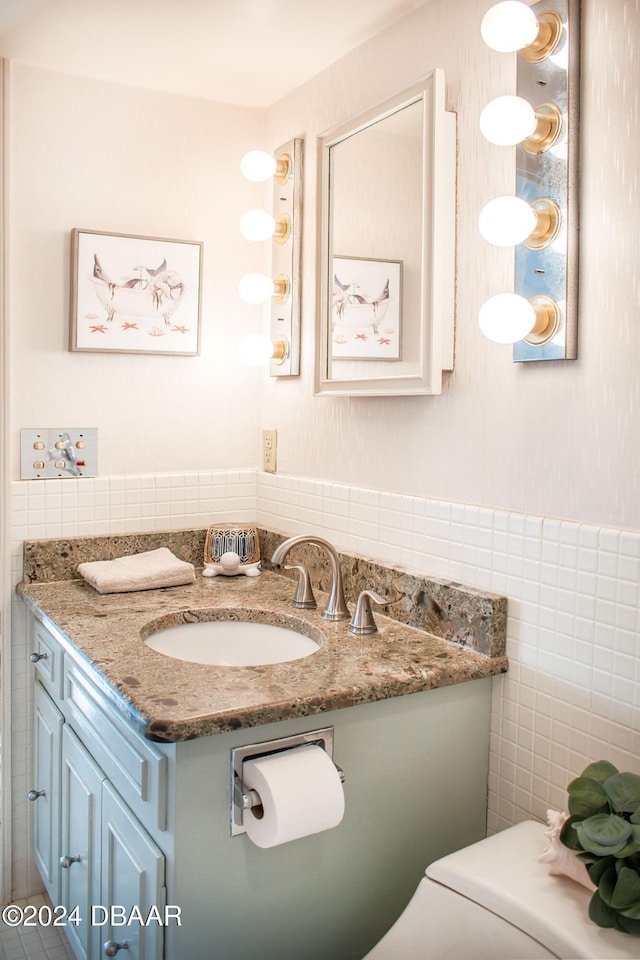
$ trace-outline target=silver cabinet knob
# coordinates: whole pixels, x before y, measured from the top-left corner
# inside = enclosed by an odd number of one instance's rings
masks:
[[[41,660],[48,658],[48,654],[45,652],[38,653],[34,652],[29,655],[29,660],[33,663],[37,663]]]
[[[59,863],[62,868],[66,869],[70,868],[72,864],[81,861],[81,857],[78,855],[72,857],[67,855],[60,858]]]
[[[112,941],[108,941],[103,944],[103,954],[107,957],[114,957],[121,950],[128,950],[128,943],[126,940],[120,942]]]
[[[45,790],[40,790],[38,791],[33,789],[28,791],[27,795],[27,799],[32,802],[37,800],[40,797],[46,795]]]

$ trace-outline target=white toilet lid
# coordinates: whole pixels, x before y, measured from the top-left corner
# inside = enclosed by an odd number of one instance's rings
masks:
[[[587,911],[591,895],[588,890],[570,879],[549,874],[547,865],[537,862],[546,845],[544,824],[526,821],[441,859],[430,865],[426,872],[430,879],[448,887],[505,919],[542,944],[553,953],[562,958],[590,958],[600,960],[640,960],[640,938],[599,927],[589,920]]]

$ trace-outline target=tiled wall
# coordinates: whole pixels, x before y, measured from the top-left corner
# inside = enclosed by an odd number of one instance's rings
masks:
[[[14,577],[19,580],[21,540],[31,538],[192,527],[222,520],[256,520],[264,527],[290,534],[312,532],[323,535],[342,550],[505,594],[509,599],[508,638],[509,674],[494,680],[489,791],[489,830],[495,831],[530,816],[544,819],[547,807],[564,807],[566,782],[592,760],[606,757],[622,768],[640,773],[640,671],[635,662],[640,626],[640,534],[448,502],[392,494],[295,477],[248,471],[115,477],[109,479],[17,482],[13,486]],[[30,735],[30,672],[26,666],[23,611],[17,602],[14,611],[13,702],[14,768],[14,896],[23,896],[39,885],[30,864],[28,817],[24,796],[29,780],[23,740]]]

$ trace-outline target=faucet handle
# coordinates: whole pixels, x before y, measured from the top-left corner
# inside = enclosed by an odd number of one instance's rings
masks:
[[[355,612],[351,620],[348,628],[350,632],[356,635],[367,635],[377,632],[377,629],[371,608],[372,601],[377,605],[385,605],[394,602],[393,600],[384,598],[373,591],[367,590],[363,590],[359,595]]]
[[[292,604],[295,608],[316,609],[317,605],[312,589],[308,571],[302,564],[284,564],[284,570],[297,570],[299,573],[296,594]]]

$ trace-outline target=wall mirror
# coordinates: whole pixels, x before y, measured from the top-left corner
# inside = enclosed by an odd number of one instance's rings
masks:
[[[444,110],[444,72],[435,70],[417,84],[371,110],[332,129],[319,138],[319,260],[316,395],[371,395],[440,394],[443,370],[453,369],[455,170],[455,115]]]

